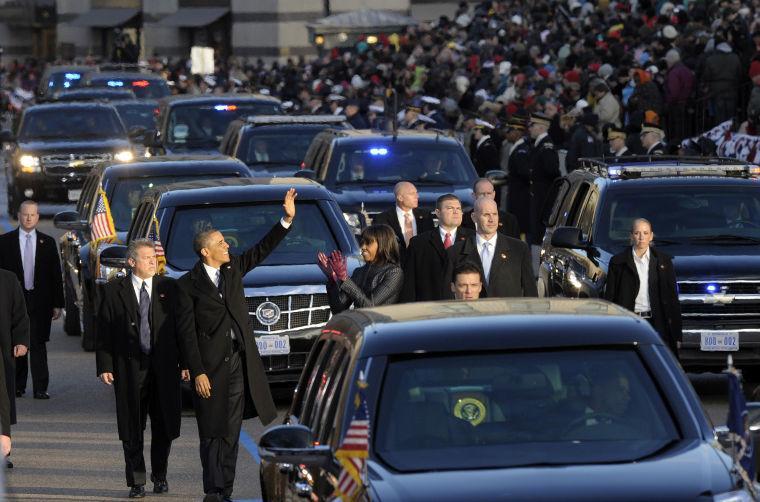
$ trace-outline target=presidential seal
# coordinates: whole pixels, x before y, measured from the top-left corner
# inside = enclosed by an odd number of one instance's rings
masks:
[[[474,427],[485,421],[487,408],[483,402],[475,398],[469,397],[464,398],[460,398],[456,403],[454,407],[454,416],[460,419],[470,422]]]

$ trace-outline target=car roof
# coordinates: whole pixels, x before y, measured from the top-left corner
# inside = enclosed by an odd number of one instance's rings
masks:
[[[340,142],[365,141],[381,140],[386,141],[415,142],[442,142],[448,144],[459,144],[458,139],[436,131],[399,130],[395,133],[387,131],[380,131],[369,129],[348,129],[344,130],[333,130],[329,132]]]
[[[82,73],[98,71],[97,67],[92,66],[80,65],[52,65],[45,69],[44,75],[48,76],[55,73],[72,71]]]
[[[287,189],[291,187],[296,188],[299,200],[327,200],[333,198],[328,190],[317,182],[305,178],[287,177],[258,177],[254,178],[229,178],[214,180],[200,180],[171,184],[153,188],[145,192],[144,197],[150,199],[161,196],[161,207],[204,204],[210,205],[245,202],[259,200],[265,201],[280,200]]]
[[[343,331],[353,342],[362,344],[361,355],[368,356],[433,352],[453,352],[493,350],[559,348],[648,344],[662,345],[661,339],[646,321],[619,306],[603,300],[593,299],[535,298],[499,298],[473,301],[450,301],[413,303],[354,310],[337,315],[326,325],[327,330],[339,328],[346,322],[352,327]]]
[[[41,110],[56,109],[87,108],[100,108],[115,109],[110,102],[106,102],[94,100],[95,101],[74,101],[52,102],[47,102],[36,104],[26,109],[25,113]]]
[[[180,170],[195,171],[202,173],[210,173],[219,172],[220,174],[237,172],[246,173],[250,172],[246,165],[237,159],[221,155],[210,156],[198,155],[186,155],[184,156],[158,156],[127,163],[102,164],[95,167],[90,171],[98,175],[120,177],[178,174]]]
[[[196,104],[201,103],[230,102],[240,101],[261,102],[280,104],[280,100],[274,97],[261,94],[228,94],[217,95],[175,95],[162,98],[162,101],[171,106],[194,103]]]
[[[88,76],[88,79],[107,79],[111,78],[134,79],[154,80],[165,81],[165,80],[162,76],[152,73],[131,72],[109,71],[104,72],[95,72]]]

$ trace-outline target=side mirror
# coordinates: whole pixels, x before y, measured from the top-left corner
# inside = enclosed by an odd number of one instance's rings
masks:
[[[308,466],[327,467],[333,463],[333,455],[329,445],[314,445],[312,433],[308,427],[298,424],[277,426],[270,429],[262,436],[259,442],[259,451],[261,458],[274,463],[303,464]]]
[[[53,223],[56,228],[67,230],[84,231],[88,226],[87,220],[82,220],[80,214],[76,211],[64,211],[56,214],[53,219]]]
[[[311,179],[311,180],[315,180],[316,178],[316,173],[314,170],[308,169],[303,169],[296,171],[294,174],[295,177]]]
[[[558,227],[553,232],[551,240],[551,245],[558,248],[581,249],[585,249],[589,246],[587,244],[583,239],[581,229],[576,227]]]
[[[147,131],[145,127],[141,126],[134,126],[128,130],[128,137],[133,140],[136,139],[144,138],[146,134]]]
[[[15,141],[16,139],[14,134],[9,130],[3,130],[1,131],[0,132],[0,142],[3,143],[11,143]]]
[[[112,245],[102,250],[99,257],[100,264],[107,267],[119,269],[127,268],[127,247],[122,245]]]
[[[507,175],[504,171],[498,170],[490,170],[485,173],[485,177],[490,180],[495,187],[497,187],[506,184],[507,180]]]
[[[158,131],[153,129],[149,130],[145,130],[143,134],[143,145],[149,148],[158,148],[162,146],[160,141],[158,137]]]

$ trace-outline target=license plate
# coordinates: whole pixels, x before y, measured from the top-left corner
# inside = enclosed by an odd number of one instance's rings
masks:
[[[68,190],[68,200],[74,202],[78,201],[81,195],[82,191],[81,189],[70,189],[72,190]]]
[[[703,351],[739,351],[739,336],[738,332],[717,332],[707,331],[701,333],[700,349]]]
[[[276,355],[286,355],[290,353],[289,337],[285,335],[264,335],[262,336],[256,337],[256,343],[261,356]]]

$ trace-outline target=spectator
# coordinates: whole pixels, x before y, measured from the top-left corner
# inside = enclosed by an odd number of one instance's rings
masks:
[[[738,95],[743,71],[739,56],[733,52],[732,45],[716,36],[715,51],[707,57],[702,78],[702,84],[709,98],[710,110],[715,123],[721,123],[732,118],[736,111]]]
[[[621,123],[620,118],[621,110],[619,102],[611,92],[607,84],[601,80],[597,80],[592,90],[595,101],[593,109],[593,113],[597,115],[599,119],[599,126],[603,127],[608,124],[620,127]]]
[[[694,73],[681,61],[680,52],[676,49],[670,49],[664,57],[668,68],[665,78],[665,98],[667,127],[670,140],[678,142],[693,131],[687,130],[687,108],[689,100],[693,98],[695,81]]]

